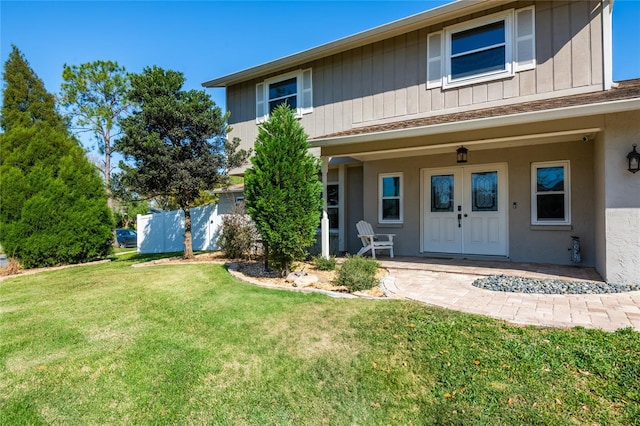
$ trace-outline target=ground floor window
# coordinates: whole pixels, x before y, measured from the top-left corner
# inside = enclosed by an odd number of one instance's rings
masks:
[[[403,223],[403,206],[402,173],[388,173],[379,175],[379,223]]]
[[[339,211],[340,207],[339,192],[339,185],[334,183],[327,185],[327,213],[329,221],[329,226],[330,230],[335,230],[339,229]]]
[[[532,163],[531,177],[532,187],[531,193],[532,197],[531,223],[535,225],[566,225],[571,223],[570,208],[570,178],[569,161],[555,161],[551,162],[546,162]]]

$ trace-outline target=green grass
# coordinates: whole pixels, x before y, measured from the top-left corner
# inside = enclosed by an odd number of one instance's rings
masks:
[[[639,424],[640,415],[640,333],[627,329],[612,333],[583,329],[563,330],[513,326],[496,320],[423,306],[414,302],[333,299],[320,295],[263,289],[237,281],[218,265],[163,265],[132,269],[131,264],[154,256],[124,255],[111,263],[41,273],[0,282],[0,424],[177,424],[303,424],[415,424]]]
[[[114,247],[114,252],[115,254],[126,253],[131,253],[131,252],[135,253],[137,252],[137,248],[136,247],[130,248],[126,248]]]

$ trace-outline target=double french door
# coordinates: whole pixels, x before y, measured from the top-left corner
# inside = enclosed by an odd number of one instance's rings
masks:
[[[423,170],[423,195],[422,252],[428,252],[492,255],[508,256],[507,233],[507,164],[486,165],[455,167]]]

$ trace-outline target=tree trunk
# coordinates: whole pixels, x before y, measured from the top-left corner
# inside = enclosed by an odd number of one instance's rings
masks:
[[[108,207],[113,211],[114,204],[113,197],[111,192],[110,181],[110,172],[111,152],[110,137],[110,133],[108,130],[105,135],[103,135],[104,142],[105,158],[105,166],[104,173],[105,185],[107,193],[107,199]]]
[[[263,240],[264,261],[264,266],[266,271],[269,271],[269,250],[267,242]]]
[[[194,257],[192,245],[191,219],[190,212],[190,207],[183,207],[184,216],[185,220],[184,246],[184,259],[193,259]]]

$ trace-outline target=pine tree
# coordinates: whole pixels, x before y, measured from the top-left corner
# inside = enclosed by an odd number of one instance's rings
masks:
[[[124,67],[120,66],[117,62],[100,60],[75,66],[64,65],[63,74],[64,81],[61,87],[61,102],[73,119],[78,131],[91,132],[96,139],[99,152],[104,155],[104,161],[101,166],[104,180],[108,193],[110,193],[111,161],[113,139],[118,136],[118,120],[125,115],[129,108],[129,103],[126,96],[129,85],[129,80]],[[110,208],[115,207],[111,194],[108,200]]]
[[[283,274],[288,273],[294,260],[304,257],[307,248],[313,244],[319,221],[322,202],[321,195],[322,185],[318,178],[320,169],[319,160],[308,151],[310,146],[304,130],[287,104],[281,104],[271,114],[269,120],[260,126],[255,145],[255,155],[252,159],[252,167],[245,174],[245,197],[246,207],[268,249],[269,257],[273,266]]]
[[[3,77],[6,82],[0,122],[5,132],[0,135],[0,242],[8,256],[16,258],[25,268],[87,261],[108,254],[112,237],[112,217],[106,201],[106,194],[97,170],[87,159],[78,141],[70,135],[61,116],[56,112],[54,97],[47,92],[42,81],[35,73],[15,45],[4,67]]]

